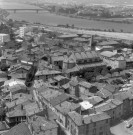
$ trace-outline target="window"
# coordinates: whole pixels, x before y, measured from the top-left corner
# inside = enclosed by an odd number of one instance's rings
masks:
[[[93,129],[93,133],[96,134],[96,129]]]
[[[93,127],[96,127],[96,123],[92,124],[95,126]]]
[[[108,119],[107,118],[106,123],[108,123]]]

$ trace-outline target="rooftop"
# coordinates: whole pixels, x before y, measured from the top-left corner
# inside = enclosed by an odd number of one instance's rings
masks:
[[[44,131],[51,130],[57,128],[58,126],[55,122],[51,121],[53,122],[49,121],[48,121],[44,118],[46,117],[37,116],[33,117],[33,118],[31,122],[32,127],[36,134],[37,133],[38,134],[39,132],[39,135],[40,135],[41,132],[45,133],[44,132]]]
[[[50,101],[56,97],[62,94],[62,93],[57,90],[51,89],[49,88],[45,90],[46,91],[41,92],[41,96],[48,100],[49,101]]]
[[[27,124],[25,123],[21,123],[17,125],[12,128],[7,132],[2,135],[32,135],[29,129]]]
[[[58,111],[64,114],[68,114],[70,112],[75,110],[81,106],[78,104],[73,103],[66,101],[64,101],[64,102],[54,107],[58,110]]]
[[[54,98],[50,100],[50,104],[52,104],[52,106],[55,106],[62,103],[63,102],[69,99],[69,96],[67,94],[63,93]]]

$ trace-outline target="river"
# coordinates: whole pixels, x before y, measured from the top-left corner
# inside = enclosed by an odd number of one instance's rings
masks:
[[[125,32],[133,32],[133,24],[126,24],[122,23],[108,22],[103,21],[89,20],[77,18],[72,18],[64,16],[54,14],[47,12],[42,12],[42,11],[37,14],[35,11],[19,11],[15,13],[14,12],[10,12],[10,15],[7,17],[10,18],[18,20],[25,20],[31,22],[38,22],[44,24],[52,25],[65,24],[73,25],[73,24],[77,27],[84,27],[89,29],[93,29],[110,30],[114,29],[115,31],[120,32],[121,30],[121,29]],[[3,2],[4,3],[0,4],[0,7],[7,8],[35,8],[35,6],[28,5],[24,4],[9,3]]]

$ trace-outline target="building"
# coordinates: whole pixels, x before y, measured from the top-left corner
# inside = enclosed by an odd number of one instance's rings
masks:
[[[97,113],[89,115],[85,115],[83,116],[78,113],[74,111],[68,113],[67,122],[67,130],[69,134],[74,135],[95,135],[93,134],[98,135],[111,135],[110,130],[110,116],[105,113],[101,112],[102,113]]]
[[[10,41],[10,37],[9,34],[2,34],[1,32],[0,37],[0,43],[9,42]]]
[[[101,53],[101,56],[104,62],[109,66],[110,66],[114,69],[118,68],[123,69],[127,68],[126,67],[126,61],[123,55],[121,54],[117,54],[117,52],[105,51]]]
[[[37,135],[39,134],[42,135],[40,134],[45,135],[43,134],[48,135],[58,135],[58,126],[55,122],[46,120],[46,118],[44,117],[38,116],[34,116],[29,122],[29,126],[32,134]]]
[[[105,102],[98,105],[94,107],[94,110],[97,112],[103,112],[107,113],[110,117],[111,118],[110,121],[110,125],[113,125],[116,121],[117,120],[118,120],[122,117],[123,113],[123,102],[116,99],[110,99]]]
[[[35,80],[37,80],[41,79],[45,81],[49,79],[50,78],[52,78],[58,75],[59,75],[63,74],[59,71],[54,70],[50,70],[46,69],[48,70],[38,71],[37,71],[35,76]]]
[[[21,27],[19,29],[19,35],[22,39],[24,37],[26,32],[28,32],[30,28],[29,28],[25,26]]]

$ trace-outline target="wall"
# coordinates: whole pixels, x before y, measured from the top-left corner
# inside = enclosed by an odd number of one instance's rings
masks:
[[[57,128],[53,128],[55,129],[51,129],[44,132],[44,135],[46,134],[47,135],[58,135],[57,132]]]

